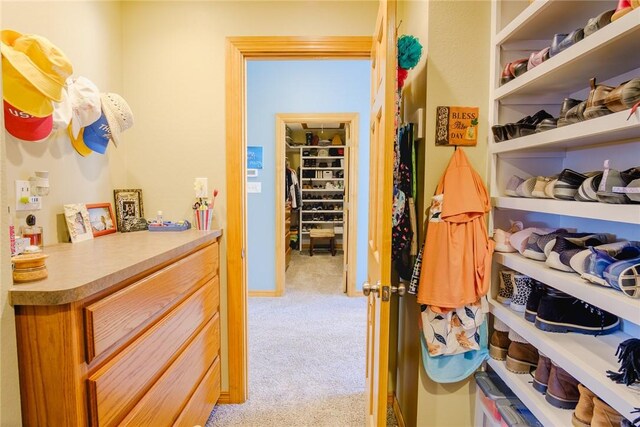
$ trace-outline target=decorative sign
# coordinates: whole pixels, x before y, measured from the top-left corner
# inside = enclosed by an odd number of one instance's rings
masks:
[[[263,146],[247,146],[247,169],[263,169]]]
[[[477,132],[479,111],[479,107],[437,106],[436,129],[436,145],[453,146],[473,146],[477,145]]]

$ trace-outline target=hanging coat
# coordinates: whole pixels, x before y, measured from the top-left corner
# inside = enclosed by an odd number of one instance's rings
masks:
[[[495,243],[489,239],[485,222],[485,214],[491,208],[488,193],[479,175],[471,166],[462,149],[458,148],[454,153],[439,183],[428,214],[428,223],[417,299],[418,303],[447,308],[457,308],[477,301],[488,292],[490,283],[491,259]]]

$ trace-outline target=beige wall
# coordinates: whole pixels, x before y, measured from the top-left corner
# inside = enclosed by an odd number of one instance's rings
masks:
[[[29,144],[15,141],[3,132],[6,143],[6,159],[3,164],[2,194],[10,205],[15,203],[12,188],[14,179],[26,179],[36,170],[50,170],[52,190],[37,216],[45,231],[45,243],[57,242],[56,218],[64,203],[113,201],[113,188],[142,188],[146,217],[153,216],[157,210],[163,210],[166,219],[190,218],[194,177],[208,177],[210,189],[217,188],[222,191],[216,203],[216,226],[226,227],[225,154],[225,37],[230,36],[265,35],[370,35],[373,31],[377,9],[377,1],[321,1],[315,2],[213,1],[145,1],[141,2],[63,1],[2,1],[2,27],[45,36],[62,49],[73,62],[75,74],[89,77],[104,91],[117,92],[124,96],[134,112],[135,126],[124,134],[121,147],[109,147],[106,157],[94,154],[86,159],[76,155],[66,136],[58,136],[43,144]],[[13,309],[7,303],[6,294],[9,281],[5,279],[0,294],[2,307],[0,425],[18,425],[19,409]],[[223,238],[221,268],[223,326],[223,389],[227,387],[226,326],[226,270]],[[8,255],[5,249],[2,265],[9,266]],[[25,221],[22,214],[17,222]]]
[[[488,119],[487,115],[489,78],[490,1],[443,1],[400,1],[398,7],[398,19],[402,21],[398,34],[411,34],[418,37],[426,49],[420,64],[410,72],[403,94],[405,119],[409,119],[416,108],[426,108],[426,139],[419,144],[419,158],[423,179],[422,194],[417,203],[420,219],[430,202],[430,198],[453,152],[453,148],[435,146],[435,109],[440,105],[480,106],[480,124],[477,147],[464,149],[473,166],[486,181]],[[473,381],[441,385],[430,381],[422,367],[417,323],[420,310],[414,296],[401,300],[399,323],[398,387],[396,393],[407,425],[426,426],[450,426],[473,425],[475,386]]]

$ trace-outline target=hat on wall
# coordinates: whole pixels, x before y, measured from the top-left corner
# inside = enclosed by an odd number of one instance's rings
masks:
[[[13,106],[6,101],[3,101],[4,107],[4,114],[5,128],[11,135],[20,140],[32,142],[39,142],[44,140],[51,134],[53,126],[53,120],[51,115],[44,117],[35,117]]]
[[[19,73],[3,55],[2,57],[3,98],[12,105],[24,112],[35,117],[45,117],[51,115],[53,111],[53,106],[51,100],[45,96],[34,86]]]
[[[64,89],[62,93],[62,99],[59,103],[57,102],[53,102],[53,130],[65,129],[69,126],[72,116],[72,110],[70,101],[66,89]]]
[[[102,114],[99,119],[90,125],[84,128],[83,137],[84,144],[93,151],[103,155],[106,151],[111,135],[110,127],[104,114]]]
[[[101,105],[101,97],[98,87],[86,77],[68,78],[67,80],[68,94],[72,112],[71,127],[74,137],[77,137],[81,128],[88,126],[97,121],[102,116]]]
[[[108,123],[111,133],[111,138],[116,146],[117,146],[120,141],[120,137],[121,133],[133,126],[134,123],[132,111],[127,103],[120,95],[113,93],[101,93],[102,109],[103,113]]]
[[[85,157],[89,156],[93,151],[84,143],[83,135],[84,129],[82,129],[76,137],[74,137],[70,124],[67,129],[70,139],[72,145],[76,152],[82,156]]]
[[[58,102],[62,100],[61,93],[67,79],[73,72],[72,65],[63,52],[47,39],[38,35],[28,34],[24,35],[12,30],[3,30],[0,35],[1,40],[0,49],[2,54],[15,69],[44,95],[53,100]]]

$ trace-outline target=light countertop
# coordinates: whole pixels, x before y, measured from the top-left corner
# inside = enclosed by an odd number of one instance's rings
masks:
[[[59,305],[81,300],[162,263],[171,260],[221,236],[221,230],[201,231],[191,229],[183,232],[154,232],[144,231],[125,233],[116,233],[77,243],[68,243],[45,246],[43,252],[50,256],[46,260],[48,278],[40,281],[13,285],[9,290],[11,305]]]

